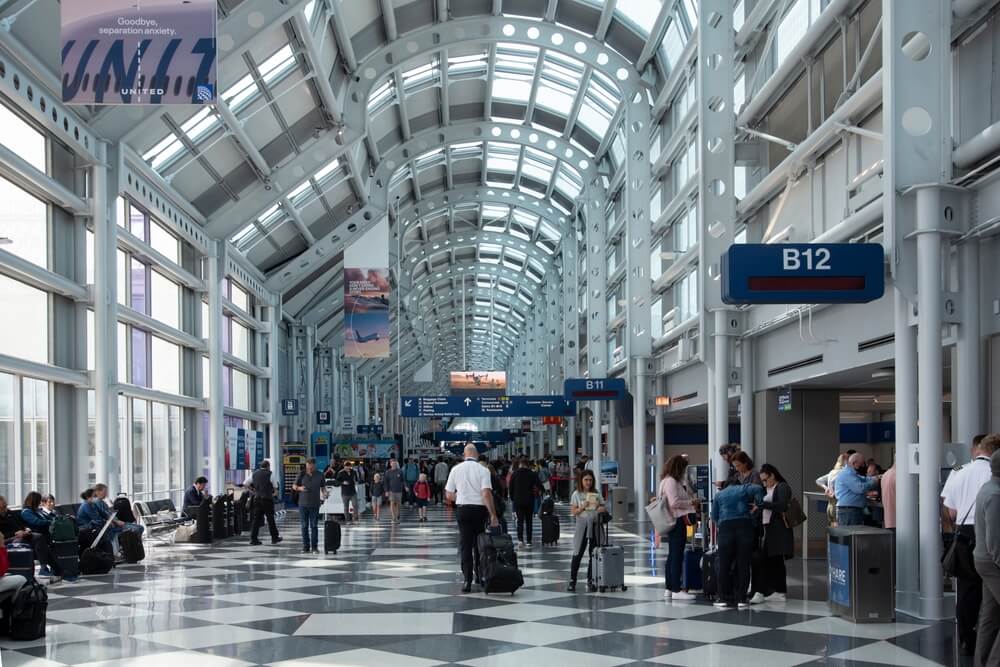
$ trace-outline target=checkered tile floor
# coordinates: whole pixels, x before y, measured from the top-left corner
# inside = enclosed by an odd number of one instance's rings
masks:
[[[302,555],[296,514],[290,513],[282,526],[283,544],[249,547],[243,537],[208,545],[149,546],[145,563],[118,567],[108,575],[51,587],[48,636],[36,642],[0,642],[2,667],[151,667],[184,665],[207,667],[348,665],[385,667],[455,664],[483,667],[666,665],[726,665],[782,667],[802,664],[935,666],[955,664],[952,625],[899,620],[896,624],[856,625],[829,616],[825,603],[798,600],[760,605],[749,610],[718,610],[705,603],[664,602],[661,552],[652,551],[649,541],[616,529],[611,540],[626,547],[628,592],[594,594],[565,592],[573,532],[567,516],[562,516],[562,539],[557,546],[519,551],[519,559],[527,584],[513,596],[460,593],[454,524],[443,509],[431,508],[429,523],[418,524],[408,509],[400,525],[366,520],[343,530],[343,548],[335,555]]]

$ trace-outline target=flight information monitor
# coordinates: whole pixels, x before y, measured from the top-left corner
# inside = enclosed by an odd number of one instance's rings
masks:
[[[880,244],[733,244],[724,255],[722,263],[722,298],[726,304],[795,304],[866,303],[880,298],[884,293],[885,279],[884,250]]]

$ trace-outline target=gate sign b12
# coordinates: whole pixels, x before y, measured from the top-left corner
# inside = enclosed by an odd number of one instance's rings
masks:
[[[733,244],[724,255],[722,262],[722,300],[728,304],[795,304],[866,303],[880,298],[884,293],[884,250],[880,244],[845,244]]]

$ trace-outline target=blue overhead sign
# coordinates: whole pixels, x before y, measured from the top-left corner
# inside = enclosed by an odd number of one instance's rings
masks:
[[[724,255],[722,262],[722,300],[728,304],[785,304],[866,303],[882,297],[885,287],[884,250],[881,244],[835,244],[733,244]]]
[[[627,388],[624,379],[618,378],[598,378],[594,379],[582,378],[566,379],[564,383],[564,398],[569,401],[600,400],[625,400],[627,392]]]
[[[532,417],[555,416],[574,416],[576,411],[575,403],[565,400],[563,396],[553,395],[542,395],[538,396],[488,396],[466,397],[438,396],[402,396],[401,416],[409,418],[432,417]]]

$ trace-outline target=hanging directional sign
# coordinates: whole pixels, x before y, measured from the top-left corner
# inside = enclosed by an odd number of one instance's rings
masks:
[[[565,400],[563,396],[553,395],[542,395],[538,396],[486,396],[470,397],[434,396],[402,396],[401,417],[511,417],[574,416],[576,411],[575,403]]]
[[[624,379],[618,378],[600,378],[594,379],[582,378],[566,379],[564,383],[564,399],[569,400],[622,400],[626,399],[627,389]]]
[[[327,426],[331,424],[331,411],[317,411],[316,416],[316,421],[317,425],[327,425]]]
[[[488,431],[484,432],[462,431],[449,431],[439,432],[432,434],[434,442],[508,442],[514,439],[513,432],[506,431]]]
[[[285,399],[281,401],[282,409],[282,414],[286,416],[297,416],[299,413],[299,403],[297,399]]]
[[[884,293],[885,281],[884,250],[881,244],[733,244],[724,255],[722,262],[722,300],[728,304],[793,304],[866,303],[880,298]]]

